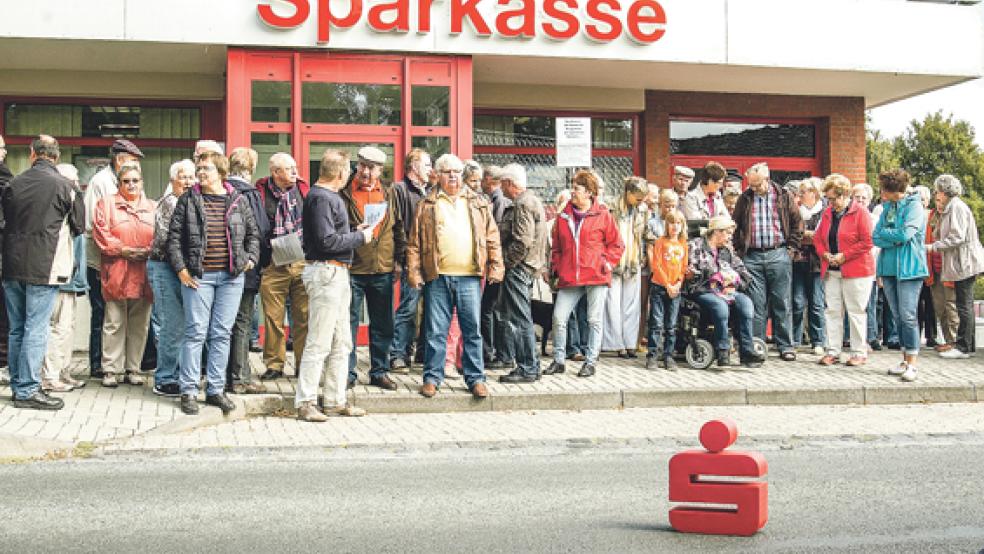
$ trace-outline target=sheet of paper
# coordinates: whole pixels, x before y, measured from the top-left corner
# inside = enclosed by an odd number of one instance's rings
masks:
[[[365,207],[365,212],[363,222],[372,227],[374,227],[382,221],[386,214],[388,203],[386,202],[367,204]]]

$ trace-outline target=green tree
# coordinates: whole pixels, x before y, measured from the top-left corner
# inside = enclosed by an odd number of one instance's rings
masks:
[[[866,131],[866,182],[877,190],[878,184],[877,175],[883,171],[895,168],[900,166],[897,150],[897,141],[884,138],[879,130],[875,130],[868,127]]]

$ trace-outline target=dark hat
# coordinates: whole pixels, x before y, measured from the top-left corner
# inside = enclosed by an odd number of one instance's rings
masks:
[[[144,154],[135,144],[128,140],[122,139],[118,139],[113,144],[110,151],[114,154],[125,153],[130,154],[139,158],[143,158]]]

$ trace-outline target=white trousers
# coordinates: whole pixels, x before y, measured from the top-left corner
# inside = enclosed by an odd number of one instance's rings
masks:
[[[73,355],[74,321],[76,309],[77,297],[74,292],[59,292],[57,296],[51,319],[51,329],[42,371],[42,378],[47,381],[59,380],[63,371],[67,372]]]
[[[610,287],[607,292],[603,330],[603,337],[601,349],[606,351],[625,349],[635,351],[639,337],[641,301],[641,274],[637,273],[631,276],[625,276],[613,275]]]
[[[846,311],[849,322],[851,355],[861,357],[866,356],[866,344],[867,306],[872,284],[870,277],[844,279],[839,271],[828,271],[824,279],[826,307],[825,312],[826,334],[826,351],[828,355],[839,356],[842,351],[844,314]]]
[[[348,359],[353,347],[351,334],[350,317],[351,290],[348,270],[340,266],[309,262],[303,270],[302,279],[308,298],[308,331],[298,373],[295,407],[299,407],[302,402],[316,402],[319,382],[324,379],[324,402],[326,407],[344,407],[347,403]]]

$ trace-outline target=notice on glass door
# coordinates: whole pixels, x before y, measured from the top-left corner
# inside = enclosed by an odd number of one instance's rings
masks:
[[[591,123],[591,118],[580,118],[558,117],[556,121],[556,158],[558,167],[592,167]]]

